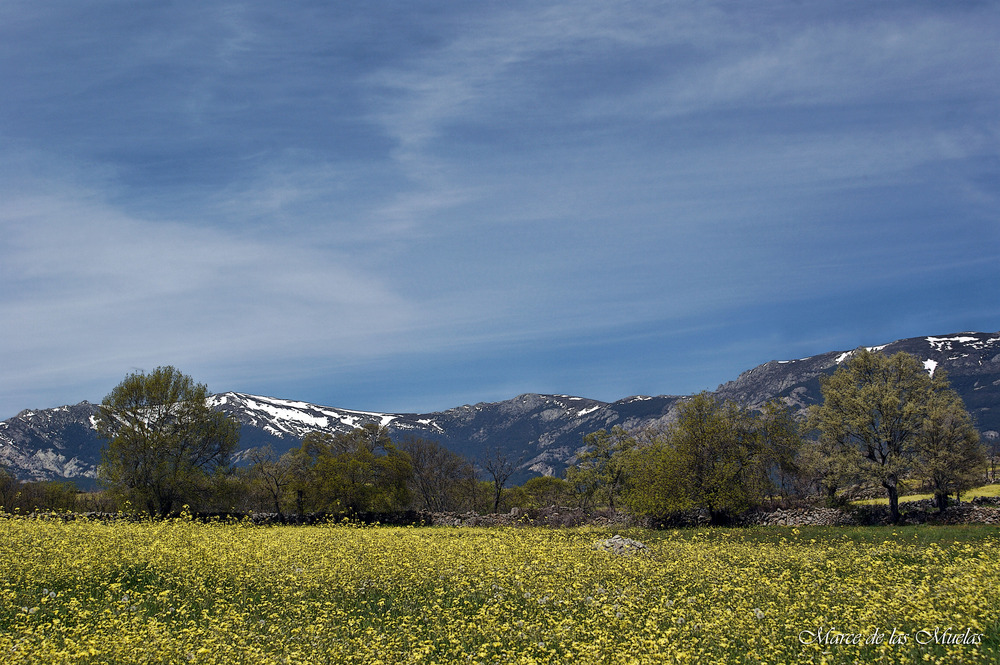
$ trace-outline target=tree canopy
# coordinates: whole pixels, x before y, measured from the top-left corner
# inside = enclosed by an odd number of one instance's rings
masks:
[[[605,501],[613,513],[616,509],[616,499],[624,488],[626,476],[627,455],[636,445],[635,438],[626,430],[620,426],[614,426],[610,432],[604,429],[585,435],[583,441],[586,449],[576,457],[576,462],[567,469],[567,481],[580,500],[581,507],[588,507],[595,498]]]
[[[298,450],[294,451],[290,463],[299,471],[291,485],[296,492],[298,512],[350,513],[389,512],[406,508],[410,502],[409,484],[413,474],[413,467],[409,456],[393,444],[385,427],[369,424],[346,433],[334,435],[318,431],[307,434]]]
[[[707,510],[714,522],[723,522],[745,510],[759,505],[769,496],[779,493],[785,495],[797,479],[798,471],[796,460],[801,441],[800,426],[783,403],[769,402],[757,411],[704,392],[678,404],[675,420],[665,427],[652,428],[632,433],[617,425],[610,431],[600,430],[584,437],[585,449],[567,470],[567,484],[585,508],[595,499],[614,510],[620,494],[623,503],[633,512],[658,517],[666,517],[697,509]]]
[[[113,493],[152,514],[167,515],[185,503],[190,503],[210,492],[214,476],[225,471],[239,440],[239,423],[223,414],[210,410],[206,402],[209,393],[206,386],[170,366],[157,368],[149,374],[140,371],[130,374],[103,399],[96,422],[99,435],[108,442],[103,450],[99,478]]]
[[[676,420],[664,431],[648,433],[648,444],[639,447],[631,457],[629,465],[630,479],[626,499],[632,509],[644,514],[663,515],[698,508],[708,511],[713,522],[723,522],[745,510],[759,505],[776,488],[773,479],[783,469],[789,470],[799,442],[798,427],[781,404],[769,404],[759,413],[704,392],[680,404]]]
[[[820,383],[824,402],[812,408],[809,423],[819,434],[819,442],[832,470],[842,477],[851,477],[877,483],[887,491],[891,520],[899,520],[898,500],[900,484],[907,477],[922,471],[932,477],[937,495],[958,490],[984,458],[970,417],[960,399],[949,387],[945,374],[937,371],[932,377],[917,357],[903,352],[889,356],[863,348]]]
[[[943,511],[947,505],[947,496],[952,493],[956,494],[973,487],[983,478],[986,462],[985,449],[960,396],[952,390],[939,388],[932,393],[926,407],[926,412],[916,442],[916,470],[931,486],[938,508]],[[937,378],[942,382],[945,376],[941,373]]]

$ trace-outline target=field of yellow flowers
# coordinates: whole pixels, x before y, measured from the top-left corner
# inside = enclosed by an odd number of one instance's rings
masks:
[[[601,551],[593,545],[615,532],[597,529],[494,528],[490,529],[356,527],[352,526],[258,527],[243,523],[201,523],[187,519],[145,523],[0,518],[0,663],[647,663],[996,662],[1000,653],[1000,535],[996,528],[794,529],[626,531],[622,534],[648,544],[646,552],[628,557]]]

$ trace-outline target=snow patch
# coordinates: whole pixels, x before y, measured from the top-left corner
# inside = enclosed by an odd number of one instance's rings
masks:
[[[930,359],[928,359],[923,362],[924,369],[928,372],[930,376],[933,376],[935,370],[938,365],[937,361]]]
[[[300,401],[257,396],[239,393],[234,393],[227,395],[217,395],[210,398],[210,403],[216,406],[227,404],[239,410],[244,410],[257,426],[277,436],[293,435],[300,436],[310,430],[328,430],[339,425],[354,429],[376,419],[383,428],[399,417],[394,414],[334,409]],[[264,422],[258,424],[258,419]]]
[[[853,350],[841,353],[835,360],[836,364],[840,364],[840,363],[854,355],[855,351]],[[864,347],[870,352],[875,353],[880,351],[886,348],[888,344],[878,346]]]
[[[329,418],[325,416],[314,416],[304,413],[300,410],[282,405],[282,401],[275,399],[273,403],[257,402],[253,404],[253,408],[265,412],[275,419],[294,422],[318,428],[326,428],[329,422]],[[343,417],[340,422],[344,422]]]
[[[973,344],[975,349],[978,345],[979,339],[976,337],[959,335],[952,337],[927,337],[926,340],[936,351],[952,350],[952,344]]]
[[[597,411],[602,407],[599,405],[583,409],[577,412],[577,418],[585,415]]]

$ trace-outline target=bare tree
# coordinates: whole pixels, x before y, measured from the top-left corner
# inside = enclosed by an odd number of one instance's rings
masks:
[[[285,520],[281,506],[281,500],[287,488],[294,481],[294,465],[289,455],[278,457],[271,445],[252,449],[246,457],[251,464],[251,477],[259,483],[267,493],[280,520]]]
[[[438,512],[457,509],[462,500],[460,496],[464,481],[470,478],[474,479],[474,471],[470,462],[460,455],[449,450],[436,441],[411,436],[403,439],[399,448],[410,456],[414,471],[411,481],[420,508]]]
[[[1000,437],[996,431],[987,431],[982,434],[986,440],[987,452],[987,475],[986,480],[990,483],[996,483],[1000,478],[997,473],[997,467],[1000,462]]]
[[[516,465],[507,454],[498,446],[489,452],[482,462],[482,467],[490,478],[493,484],[494,492],[493,514],[498,512],[504,486],[516,469]]]

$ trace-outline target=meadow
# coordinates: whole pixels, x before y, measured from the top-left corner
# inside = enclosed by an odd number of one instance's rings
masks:
[[[1000,661],[1000,531],[996,527],[778,528],[658,531],[597,529],[293,526],[254,527],[248,523],[201,523],[187,519],[152,522],[58,521],[14,517],[0,520],[0,663],[817,663],[983,663]],[[615,532],[646,543],[647,553],[623,557],[594,548]]]
[[[961,495],[962,500],[967,502],[978,497],[1000,497],[1000,484],[989,484],[968,490]],[[932,499],[934,495],[930,493],[918,493],[899,496],[899,502],[902,503]],[[888,505],[888,498],[884,497],[857,500],[851,502],[858,505]]]

